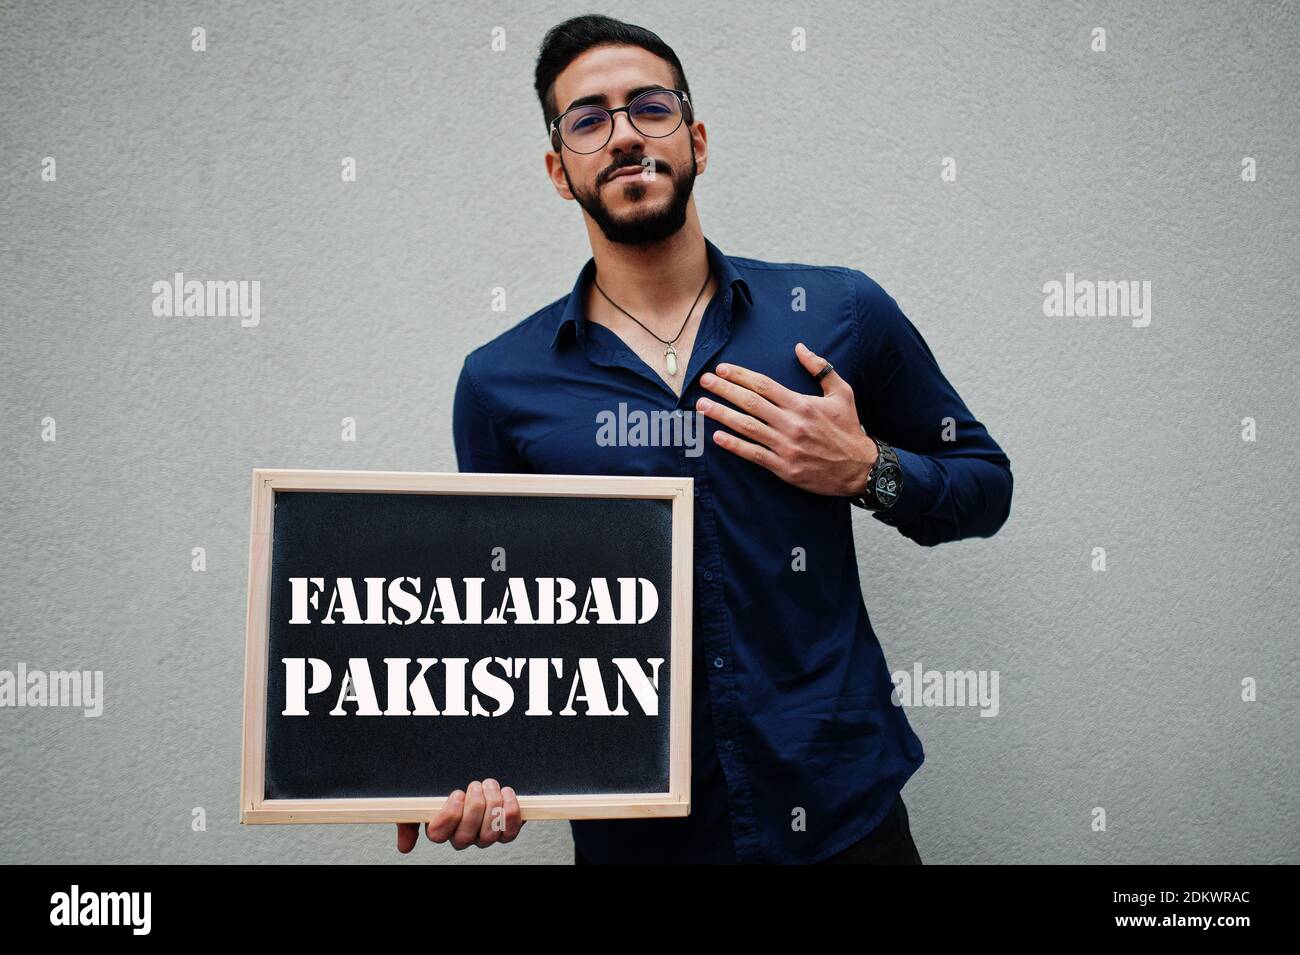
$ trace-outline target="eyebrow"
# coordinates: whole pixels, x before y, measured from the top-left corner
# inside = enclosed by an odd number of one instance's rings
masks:
[[[571,102],[560,114],[579,106],[594,105],[608,106],[609,98],[603,93],[598,93],[581,97]],[[670,88],[657,84],[630,88],[626,94],[626,101],[629,102],[637,96],[645,92],[653,90],[666,90]]]

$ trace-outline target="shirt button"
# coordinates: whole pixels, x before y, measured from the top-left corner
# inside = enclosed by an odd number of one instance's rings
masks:
[[[724,749],[729,752],[734,749],[734,742],[731,740],[726,740],[724,744]]]
[[[710,570],[706,569],[703,572],[703,576],[705,580],[712,580],[712,575]]]
[[[724,660],[720,657],[716,657],[714,661],[715,668],[722,668],[724,664]]]

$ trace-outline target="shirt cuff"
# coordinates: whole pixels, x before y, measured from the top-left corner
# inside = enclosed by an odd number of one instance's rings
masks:
[[[893,446],[903,475],[902,490],[894,504],[886,509],[872,512],[872,516],[884,523],[894,526],[905,524],[929,513],[937,502],[944,484],[944,476],[933,460],[928,456],[912,452]]]

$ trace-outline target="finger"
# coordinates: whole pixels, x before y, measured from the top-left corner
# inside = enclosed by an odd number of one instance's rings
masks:
[[[522,811],[515,792],[511,786],[502,787],[504,815],[506,827],[505,831],[501,833],[499,841],[505,843],[513,841],[517,836],[525,821],[522,816]]]
[[[451,838],[451,842],[458,851],[477,843],[482,823],[483,814],[486,803],[482,782],[475,780],[467,788],[464,807],[460,822]]]
[[[752,416],[738,411],[717,401],[713,401],[706,397],[697,399],[696,410],[712,418],[732,431],[748,437],[773,449],[779,444],[784,444],[783,436],[766,423]]]
[[[746,367],[730,363],[721,363],[713,369],[718,376],[758,395],[772,405],[779,408],[795,408],[807,397],[792,391],[770,377]]]
[[[750,416],[770,424],[776,424],[784,413],[782,409],[758,391],[744,386],[735,379],[737,366],[723,364],[718,366],[718,374],[705,373],[700,380],[701,386],[711,391],[719,397],[725,399]],[[761,384],[751,379],[751,383],[766,390],[770,394],[772,390],[771,380],[764,376],[757,376],[769,384]]]
[[[418,840],[419,828],[419,823],[397,823],[397,850],[403,854],[410,853]]]
[[[795,348],[796,356],[804,368],[815,377],[830,365],[829,361],[809,349],[800,341]],[[832,365],[819,382],[823,390],[823,395],[831,395],[840,390],[841,386],[847,384]]]
[[[739,456],[763,467],[785,480],[785,461],[766,447],[753,443],[718,429],[713,435],[715,443]]]
[[[447,841],[458,826],[462,817],[466,793],[458,788],[450,795],[437,816],[426,827],[426,834],[429,839],[437,843],[442,843]]]
[[[477,845],[481,848],[485,848],[498,841],[504,824],[503,800],[499,784],[495,779],[489,778],[483,781],[483,785],[485,800],[485,809],[478,837]]]

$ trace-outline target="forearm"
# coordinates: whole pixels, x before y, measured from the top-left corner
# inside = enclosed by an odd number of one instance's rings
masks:
[[[927,546],[970,537],[991,537],[1008,519],[1013,489],[1013,478],[1008,458],[998,450],[991,450],[983,457],[964,455],[929,455],[914,452],[895,446],[903,476],[903,489],[894,505],[886,510],[873,512],[873,516],[919,544]]]

